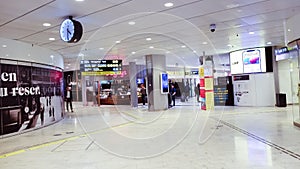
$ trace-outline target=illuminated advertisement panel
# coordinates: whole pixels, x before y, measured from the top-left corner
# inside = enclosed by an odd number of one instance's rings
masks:
[[[251,73],[266,72],[266,55],[265,48],[251,48],[253,49],[249,49],[237,51],[230,53],[230,58],[231,74],[236,74]]]
[[[161,73],[161,93],[164,94],[168,94],[169,92],[169,87],[168,78],[168,74],[164,73]]]

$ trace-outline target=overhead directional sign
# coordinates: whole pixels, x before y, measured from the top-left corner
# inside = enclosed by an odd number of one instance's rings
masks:
[[[81,60],[80,63],[80,70],[83,76],[84,75],[102,75],[117,74],[121,74],[122,68],[122,60]]]

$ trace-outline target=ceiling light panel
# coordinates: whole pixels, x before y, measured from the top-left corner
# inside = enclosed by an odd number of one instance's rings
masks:
[[[169,7],[173,7],[174,5],[174,3],[170,2],[168,2],[163,5],[168,8]]]
[[[137,24],[133,21],[128,22],[129,25],[133,25]]]
[[[48,27],[52,25],[49,23],[43,23],[43,26]]]

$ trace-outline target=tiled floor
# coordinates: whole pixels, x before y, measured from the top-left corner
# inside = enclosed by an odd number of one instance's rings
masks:
[[[269,168],[288,169],[300,168],[300,129],[293,126],[291,107],[284,108],[272,107],[216,107],[214,111],[200,111],[196,102],[192,99],[182,104],[178,100],[178,106],[165,111],[150,112],[144,107],[132,108],[128,106],[107,106],[101,105],[101,107],[83,106],[79,103],[75,103],[75,113],[68,113],[62,121],[48,127],[19,135],[0,139],[0,169],[24,168],[37,169],[49,168],[64,169],[68,168],[77,169],[113,169],[118,168],[127,169],[156,169],[160,168],[167,169],[249,169],[265,169]]]

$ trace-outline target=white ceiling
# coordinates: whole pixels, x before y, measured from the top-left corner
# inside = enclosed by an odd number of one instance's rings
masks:
[[[272,42],[272,45],[284,45],[284,21],[300,12],[300,0],[150,0],[87,0],[80,2],[73,0],[28,0],[23,4],[18,0],[0,1],[0,37],[17,40],[48,48],[58,52],[64,57],[65,66],[73,70],[77,60],[86,59],[124,58],[126,63],[132,61],[140,63],[144,62],[143,56],[147,54],[166,54],[168,65],[175,65],[198,66],[198,56],[203,54],[203,50],[207,55],[225,53],[238,49],[261,46],[268,46],[266,42]],[[81,22],[84,28],[83,38],[77,43],[66,43],[61,40],[58,33],[61,22],[69,16],[73,16],[77,20]],[[208,26],[213,23],[217,25],[216,30],[213,34]],[[167,8],[163,5],[167,2],[175,3],[173,7]],[[50,27],[43,27],[44,22],[51,23]],[[129,25],[128,21],[134,21],[136,25]],[[55,41],[49,41],[49,37],[55,37]],[[146,41],[146,37],[151,37],[152,41]],[[118,39],[121,43],[115,44]],[[150,50],[150,46],[155,47]],[[251,30],[254,34],[250,35]]]

